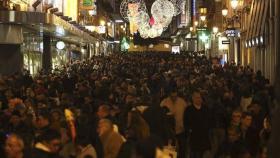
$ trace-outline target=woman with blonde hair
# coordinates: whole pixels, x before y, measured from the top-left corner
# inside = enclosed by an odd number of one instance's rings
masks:
[[[15,134],[11,134],[9,135],[8,135],[6,140],[5,143],[4,149],[5,153],[5,158],[22,158],[26,157],[24,155],[24,143],[21,137]]]

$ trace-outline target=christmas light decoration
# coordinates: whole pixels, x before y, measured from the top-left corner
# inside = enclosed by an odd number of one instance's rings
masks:
[[[141,37],[144,38],[154,38],[159,36],[163,33],[162,32],[166,30],[171,22],[173,17],[178,15],[184,11],[185,4],[185,0],[157,0],[152,4],[151,11],[151,18],[148,13],[144,1],[145,0],[123,0],[120,6],[120,12],[124,19],[130,22],[130,31],[132,34],[138,31],[139,31]]]

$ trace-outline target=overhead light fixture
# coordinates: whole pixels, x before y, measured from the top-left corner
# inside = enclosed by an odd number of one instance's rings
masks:
[[[238,0],[231,0],[231,5],[232,9],[235,9],[233,10],[237,9],[239,1],[238,3]]]
[[[203,22],[206,20],[206,15],[201,15],[200,18]]]
[[[193,27],[190,27],[190,28],[191,33],[194,29]]]
[[[264,43],[263,36],[260,36],[260,43],[263,44]]]
[[[213,27],[213,32],[214,34],[218,33],[218,27]]]
[[[60,50],[64,49],[65,47],[65,43],[62,41],[58,41],[56,45],[56,48]]]
[[[222,14],[225,18],[228,14],[228,10],[225,6],[223,10],[222,8]]]
[[[101,26],[105,26],[105,22],[106,23],[104,20],[100,20],[100,24]]]
[[[260,44],[259,43],[259,39],[256,37],[255,41],[256,39],[256,45]]]

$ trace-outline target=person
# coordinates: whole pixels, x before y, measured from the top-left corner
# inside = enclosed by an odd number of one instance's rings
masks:
[[[242,115],[240,127],[241,133],[241,138],[246,144],[252,156],[256,156],[255,154],[257,153],[259,142],[259,136],[255,129],[252,126],[252,114],[251,114],[247,112],[243,112]]]
[[[192,105],[187,108],[186,109],[184,113],[184,126],[186,131],[189,136],[190,144],[190,149],[191,153],[190,154],[190,158],[202,158],[208,152],[206,151],[210,149],[210,141],[209,134],[211,126],[211,115],[208,109],[203,103],[200,91],[196,90],[192,93]]]
[[[8,135],[7,139],[6,139],[4,148],[5,152],[4,158],[27,158],[25,154],[24,153],[24,144],[23,139],[19,136],[15,134],[12,134]]]
[[[113,124],[110,120],[106,119],[102,119],[99,121],[98,128],[98,133],[103,147],[104,153],[104,158],[116,158],[118,154],[122,144],[124,143],[124,141],[122,137],[119,133],[115,132],[113,128]]]
[[[135,111],[130,111],[128,114],[128,122],[127,126],[128,130],[134,135],[131,137],[135,137],[136,140],[139,140],[144,139],[150,136],[150,130],[148,125],[139,112]]]
[[[40,141],[36,143],[34,148],[32,149],[30,158],[31,157],[38,158],[60,158],[59,154],[58,153],[60,149],[61,141],[61,137],[60,133],[55,130],[49,129],[46,130],[41,133],[40,137]]]
[[[90,140],[87,139],[83,137],[78,137],[78,140],[77,138],[76,143],[78,151],[77,158],[85,158],[87,156],[91,156],[93,158],[97,158],[97,156],[95,148],[90,144]]]
[[[108,119],[112,121],[113,121],[113,119],[110,114],[110,110],[111,110],[110,106],[106,105],[100,105],[97,112],[97,115],[99,119]]]
[[[231,117],[231,119],[229,127],[233,127],[239,129],[240,127],[240,125],[242,113],[240,110],[237,109],[233,111]]]
[[[268,117],[266,117],[263,122],[263,128],[260,132],[259,137],[260,135],[260,143],[262,146],[266,146],[267,148],[270,137],[271,133],[271,127],[270,118]]]
[[[129,112],[128,113],[128,119],[126,135],[125,134],[126,141],[127,142],[123,143],[118,154],[118,158],[132,158],[135,153],[136,143],[141,140],[146,139],[150,136],[150,132],[149,127],[145,120],[142,117],[138,111],[131,111]]]
[[[169,97],[166,98],[162,100],[162,101],[160,104],[161,107],[166,107],[169,109],[171,116],[172,114],[175,120],[175,132],[177,141],[179,145],[178,156],[180,158],[184,158],[186,154],[186,142],[184,126],[183,122],[183,118],[184,112],[187,106],[187,105],[186,101],[182,98],[178,96],[177,89],[175,88],[172,90],[171,91]]]
[[[214,158],[219,158],[232,157],[232,158],[236,157],[239,153],[240,152],[245,148],[245,144],[244,143],[240,138],[241,135],[240,130],[234,127],[229,127],[227,130],[227,137],[225,141],[220,145],[218,150],[216,154],[215,153]]]

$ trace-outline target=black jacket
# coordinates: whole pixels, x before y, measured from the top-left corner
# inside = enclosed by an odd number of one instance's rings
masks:
[[[212,122],[212,119],[210,111],[204,106],[202,106],[199,110],[194,107],[195,106],[190,106],[185,110],[184,115],[184,127],[190,139],[190,146],[191,150],[196,151],[204,151],[210,149],[210,144],[209,135]]]

